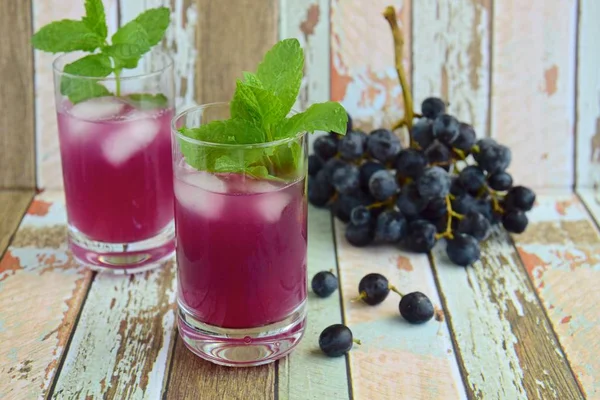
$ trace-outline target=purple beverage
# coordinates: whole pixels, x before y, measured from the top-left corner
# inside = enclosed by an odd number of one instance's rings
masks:
[[[200,172],[182,172],[175,179],[176,213],[178,245],[177,249],[180,305],[201,322],[225,328],[247,328],[267,325],[283,320],[301,306],[306,299],[307,287],[306,267],[307,245],[306,204],[304,196],[304,179],[288,184],[278,184],[246,178],[235,174],[213,175]]]

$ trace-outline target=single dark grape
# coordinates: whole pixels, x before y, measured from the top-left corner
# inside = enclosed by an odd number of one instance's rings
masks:
[[[469,235],[461,233],[455,233],[454,238],[447,241],[446,251],[449,258],[455,264],[462,266],[469,266],[480,258],[480,251],[479,244],[475,238]]]
[[[352,131],[347,133],[344,137],[339,140],[338,150],[342,158],[349,161],[357,160],[361,158],[364,152],[367,139],[366,133],[359,131]]]
[[[327,135],[323,135],[316,138],[313,144],[313,148],[315,153],[321,160],[326,161],[333,157],[337,154],[338,149],[338,145],[336,140],[332,137]]]
[[[475,194],[484,186],[486,181],[486,177],[484,171],[478,167],[473,165],[470,165],[465,168],[459,173],[458,178],[459,182],[464,189],[471,193]]]
[[[436,119],[439,115],[444,113],[446,109],[446,104],[442,99],[435,97],[429,97],[424,100],[421,105],[421,112],[423,116],[429,119]]]
[[[372,197],[359,191],[348,194],[339,194],[334,202],[333,201],[332,210],[333,214],[340,220],[346,223],[350,221],[350,215],[353,209],[358,206],[363,205],[365,206],[370,204],[374,201]]]
[[[363,191],[368,192],[369,190],[369,181],[372,175],[376,172],[381,170],[385,170],[385,166],[377,162],[371,161],[366,161],[359,167],[360,177],[360,186]]]
[[[411,183],[403,186],[398,197],[396,201],[396,205],[401,212],[406,218],[411,219],[415,218],[424,210],[427,205],[428,201],[420,197],[417,187],[415,183]]]
[[[362,247],[366,246],[372,242],[374,238],[374,232],[372,227],[368,224],[359,226],[351,224],[348,224],[346,228],[345,235],[348,242],[352,245],[356,247]]]
[[[423,323],[431,320],[434,315],[434,308],[429,298],[425,294],[418,292],[412,292],[405,295],[401,298],[399,305],[399,311],[403,318],[410,323],[417,324]]]
[[[353,335],[350,329],[344,325],[340,324],[334,324],[323,330],[319,338],[319,346],[323,353],[329,357],[338,357],[342,356],[352,349],[354,341]]]
[[[403,149],[397,156],[395,160],[394,165],[398,175],[404,177],[417,178],[424,170],[427,164],[427,160],[423,154],[423,153],[413,149]]]
[[[387,170],[382,170],[374,173],[371,177],[369,181],[369,189],[370,193],[375,199],[380,201],[384,201],[391,197],[397,192],[398,188],[395,177]]]
[[[388,279],[384,276],[377,273],[371,273],[366,275],[360,280],[358,288],[360,298],[366,303],[370,305],[377,305],[384,301],[387,297],[391,289]]]
[[[459,134],[457,138],[452,143],[452,147],[467,152],[469,152],[476,142],[476,133],[471,125],[460,122],[459,125]]]
[[[311,177],[308,182],[308,199],[311,204],[317,207],[321,207],[325,206],[334,194],[334,189],[332,185],[326,179],[324,171],[319,171],[315,177]]]
[[[426,168],[416,181],[418,191],[421,198],[428,200],[438,197],[444,197],[449,194],[451,180],[448,172],[441,168],[436,166]]]
[[[500,171],[502,172],[497,172],[493,174],[489,175],[487,179],[489,187],[497,191],[505,191],[509,190],[512,186],[513,181],[511,175],[504,171]]]
[[[471,211],[466,213],[462,219],[458,223],[457,232],[466,234],[474,237],[476,240],[481,241],[485,240],[489,236],[491,227],[490,223],[486,217],[480,213],[475,211]]]
[[[463,195],[458,195],[451,201],[452,209],[456,212],[460,214],[465,214],[477,207],[477,199],[469,194],[461,194]]]
[[[452,177],[450,189],[450,193],[456,197],[461,196],[467,193],[466,189],[461,185],[457,177]]]
[[[408,233],[403,242],[407,249],[419,253],[427,253],[433,248],[436,242],[435,236],[437,231],[436,226],[425,220],[414,220],[409,225]]]
[[[421,217],[431,222],[436,221],[440,218],[447,216],[447,208],[446,201],[444,197],[437,197],[430,200],[424,210],[420,214]]]
[[[504,204],[505,208],[510,210],[515,209],[524,211],[528,211],[532,209],[535,202],[536,196],[534,192],[530,189],[526,187],[522,186],[515,186],[509,190],[504,199]]]
[[[390,243],[395,243],[401,240],[407,234],[407,224],[406,220],[400,212],[392,210],[385,210],[378,216],[375,229],[375,238],[383,242]]]
[[[324,164],[322,160],[321,160],[317,155],[313,154],[308,156],[308,172],[309,176],[315,176],[322,168]]]
[[[451,152],[449,148],[444,144],[438,141],[434,141],[429,147],[427,147],[424,154],[428,162],[432,164],[437,163],[437,164],[444,163],[449,163],[451,156]]]
[[[479,152],[473,153],[473,156],[478,163],[479,167],[491,174],[505,170],[509,165],[512,158],[512,154],[509,148],[503,145],[497,143],[491,139],[480,139],[477,143],[479,147]]]
[[[433,123],[433,133],[435,138],[442,142],[446,144],[452,144],[457,138],[459,134],[459,124],[458,120],[454,117],[450,115],[446,114],[442,114],[437,116]]]
[[[350,216],[350,222],[354,225],[358,226],[362,226],[370,224],[372,215],[369,209],[365,206],[360,205],[352,209]]]
[[[372,131],[368,137],[366,148],[369,155],[373,158],[381,162],[387,162],[392,160],[398,153],[401,149],[400,139],[389,130],[385,129],[378,129],[373,131]]]
[[[349,131],[350,133],[353,129],[353,120],[351,116],[347,113],[348,118],[347,122],[346,135]]]
[[[341,168],[347,165],[347,163],[337,158],[332,158],[328,160],[327,160],[323,166],[321,170],[323,172],[324,176],[329,183],[331,183],[333,175],[338,168]]]
[[[528,219],[526,215],[522,210],[516,209],[506,210],[505,214],[502,217],[502,223],[505,229],[509,232],[515,233],[519,234],[524,232],[528,224]]]
[[[313,291],[316,295],[320,297],[325,298],[329,296],[338,289],[338,280],[332,272],[326,271],[322,271],[315,274],[311,282],[311,287]]]
[[[359,177],[359,170],[357,166],[351,164],[347,164],[342,167],[336,169],[332,176],[332,184],[338,193],[344,194],[348,194],[353,192],[359,189],[360,182]]]
[[[418,121],[412,128],[410,134],[413,139],[422,149],[426,149],[432,144],[434,140],[433,131],[433,125],[432,121],[423,118]]]

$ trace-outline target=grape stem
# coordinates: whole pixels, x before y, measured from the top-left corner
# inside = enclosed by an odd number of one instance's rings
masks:
[[[435,237],[437,239],[444,238],[453,239],[454,237],[452,230],[452,219],[455,218],[459,220],[464,218],[464,216],[452,210],[450,194],[445,197],[445,199],[448,218],[447,216],[447,223],[445,232],[436,234]]]
[[[394,285],[389,285],[388,287],[390,291],[394,292],[401,296],[402,297],[405,295],[399,291]]]
[[[351,298],[351,302],[356,302],[365,299],[367,296],[366,292],[362,291],[356,298],[352,299]]]
[[[362,345],[361,341],[358,339],[353,338],[353,342],[358,345]]]
[[[487,189],[490,195],[492,202],[493,210],[498,213],[501,214],[505,213],[503,208],[500,204],[498,199],[499,195],[497,192],[486,186]]]
[[[388,6],[384,11],[383,15],[390,25],[394,42],[395,66],[402,90],[405,109],[405,113],[404,118],[399,121],[394,125],[393,130],[406,126],[409,132],[410,147],[413,147],[413,139],[410,134],[410,133],[415,115],[413,109],[413,102],[410,89],[403,64],[403,55],[404,37],[402,31],[398,25],[395,8],[392,6]]]

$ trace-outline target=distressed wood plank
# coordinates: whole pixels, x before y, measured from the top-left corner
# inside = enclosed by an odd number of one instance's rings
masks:
[[[0,193],[0,256],[3,254],[18,226],[34,194],[33,190],[14,191],[16,190],[2,190]]]
[[[329,0],[280,0],[280,24],[279,35],[280,39],[292,37],[297,38],[304,50],[305,58],[304,76],[302,82],[299,96],[294,106],[295,110],[303,111],[313,103],[328,101],[330,97],[330,14]],[[309,135],[309,145],[312,149],[312,143],[318,135]]]
[[[338,292],[325,299],[319,298],[310,291],[308,301],[308,315],[306,331],[302,340],[293,353],[279,362],[279,399],[294,400],[313,399],[344,400],[349,398],[346,359],[342,358],[328,358],[321,354],[318,345],[319,334],[328,326],[342,321]],[[316,273],[326,270],[335,269],[336,264],[335,251],[331,226],[331,216],[329,212],[309,206],[308,243],[308,272],[309,282]]]
[[[362,346],[355,346],[349,354],[354,399],[367,399],[466,398],[465,392],[443,312],[440,308],[440,302],[427,256],[406,253],[393,246],[374,246],[367,249],[355,248],[349,245],[344,237],[344,224],[336,220],[335,231],[342,293],[346,324],[352,329],[354,336],[362,341]],[[381,273],[402,292],[420,291],[426,294],[437,308],[436,318],[423,325],[411,325],[400,316],[398,308],[400,298],[393,292],[380,306],[372,307],[360,302],[351,302],[358,294],[358,283],[363,276],[373,272]]]
[[[210,0],[197,0],[198,11],[197,80],[197,99],[200,104],[222,101],[230,101],[234,91],[236,79],[242,78],[242,71],[255,71],[264,54],[275,44],[278,38],[278,0],[230,0],[226,2],[217,2]]]
[[[36,399],[46,394],[52,382],[92,277],[90,272],[78,266],[74,260],[66,251],[65,209],[61,199],[62,195],[45,192],[33,201],[9,248],[0,262],[0,344],[0,398]]]
[[[585,188],[578,188],[577,193],[580,197],[582,202],[586,206],[596,223],[600,223],[600,193],[597,189]]]
[[[259,399],[274,399],[275,367],[274,363],[257,367],[247,368],[234,368],[218,366],[198,357],[188,350],[181,338],[177,337],[173,356],[173,364],[171,369],[169,385],[165,396],[166,400],[197,399],[229,399],[234,400]]]
[[[419,111],[421,102],[429,96],[438,96],[450,103],[449,111],[461,120],[471,123],[480,137],[487,136],[488,126],[490,67],[489,47],[490,43],[490,34],[491,0],[460,0],[451,2],[442,0],[421,0],[413,2],[413,69],[413,90],[415,106]]]
[[[89,292],[53,394],[56,398],[101,398],[106,399],[159,398],[167,375],[169,355],[173,343],[175,314],[175,264],[171,261],[165,263],[160,269],[130,276],[97,275]]]
[[[535,0],[529,1],[508,0],[493,2],[493,30],[491,136],[512,149],[513,161],[509,170],[517,182],[534,187],[544,186],[570,188],[573,183],[574,111],[576,8],[577,0]]]
[[[176,105],[178,109],[185,108],[195,103],[197,48],[196,43],[197,33],[198,9],[195,0],[148,0],[128,1],[120,0],[120,25],[125,24],[147,9],[162,6],[170,7],[171,13],[171,24],[162,43],[162,49],[172,57],[174,62]],[[151,70],[152,60],[145,57],[134,71],[144,73]]]
[[[530,225],[524,235],[515,236],[515,242],[526,269],[543,304],[573,371],[587,398],[600,398],[600,362],[597,356],[600,352],[600,315],[597,310],[600,299],[598,288],[600,284],[600,239],[597,228],[579,199],[574,194],[561,196],[538,196],[538,206],[529,214]]]
[[[598,37],[600,37],[600,26],[597,22],[597,17],[600,13],[600,2],[593,0],[579,0],[579,16],[577,50],[578,57],[577,62],[577,87],[576,156],[577,175],[576,182],[578,188],[585,188],[598,187],[600,183],[600,70],[600,54],[596,51]]]
[[[581,399],[577,385],[567,365],[563,354],[507,233],[497,228],[482,246],[482,259],[466,268],[452,264],[446,256],[444,243],[439,243],[433,250],[434,268],[446,307],[448,318],[465,373],[469,392],[472,398],[493,399]]]
[[[368,131],[375,127],[391,127],[403,114],[402,92],[394,66],[393,40],[389,26],[382,15],[387,5],[394,5],[398,14],[399,24],[404,31],[406,42],[404,46],[404,64],[410,81],[411,61],[411,8],[409,0],[373,0],[366,6],[362,0],[331,0],[331,99],[342,103],[354,119],[358,128]]]
[[[0,122],[0,172],[0,188],[35,188],[34,99],[33,78],[33,57],[30,48],[30,39],[32,32],[32,15],[29,1],[5,2],[0,18],[0,77],[3,83],[3,88],[0,98],[0,109],[4,115]]]

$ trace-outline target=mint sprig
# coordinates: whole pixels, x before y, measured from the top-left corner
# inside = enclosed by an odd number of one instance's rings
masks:
[[[301,132],[330,131],[345,135],[347,123],[347,112],[338,102],[329,102],[314,104],[305,111],[288,117],[299,93],[304,63],[304,53],[297,39],[287,39],[278,43],[266,53],[256,72],[243,72],[243,80],[236,81],[236,89],[230,104],[230,119],[212,122],[203,126],[192,128],[187,127],[180,129],[180,133],[190,138],[212,143],[239,144],[264,143],[294,137]],[[300,176],[304,168],[302,149],[297,141],[291,141],[280,145],[243,151],[207,146],[197,146],[180,138],[180,146],[187,163],[195,169],[218,173],[222,172],[243,173],[257,178],[278,179],[274,177],[294,178]]]
[[[111,43],[108,42],[108,30],[105,12],[102,0],[85,0],[86,15],[80,20],[62,20],[53,22],[43,27],[32,36],[33,48],[52,53],[66,53],[76,51],[81,51],[93,53],[64,66],[64,72],[72,76],[63,76],[60,87],[62,94],[67,96],[73,104],[94,97],[113,95],[110,91],[100,83],[76,77],[95,77],[102,78],[114,74],[116,82],[116,96],[120,96],[120,76],[123,69],[136,68],[141,57],[162,40],[170,21],[170,13],[167,7],[149,9],[116,31],[111,38]]]

